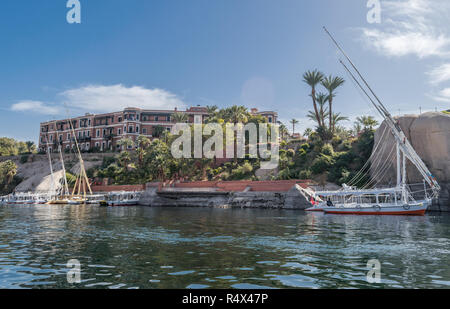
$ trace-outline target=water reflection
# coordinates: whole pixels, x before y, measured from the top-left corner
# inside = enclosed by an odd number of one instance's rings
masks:
[[[426,287],[449,288],[450,268],[447,262],[450,256],[450,215],[432,215],[424,217],[382,217],[338,216],[290,211],[266,210],[184,209],[157,209],[141,207],[103,208],[92,206],[68,206],[44,205],[0,207],[0,288],[70,288],[74,287],[91,288],[291,288]],[[366,280],[366,262],[371,259],[378,259],[382,264],[382,284],[369,285]],[[82,284],[70,285],[66,279],[66,262],[71,259],[78,259],[82,266]]]

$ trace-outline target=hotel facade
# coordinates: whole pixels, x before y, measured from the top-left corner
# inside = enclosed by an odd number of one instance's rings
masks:
[[[200,124],[204,122],[209,116],[207,107],[198,106],[189,108],[184,111],[175,110],[148,110],[136,108],[127,108],[119,112],[100,114],[86,114],[83,116],[69,119],[48,121],[40,124],[39,149],[40,152],[56,152],[60,146],[63,151],[67,151],[75,147],[75,139],[72,133],[74,132],[81,151],[119,151],[121,147],[118,143],[122,138],[129,138],[135,141],[141,135],[145,136],[152,140],[161,130],[170,131],[175,124],[172,118],[175,113],[182,113],[187,115],[188,122]],[[276,123],[278,116],[276,112],[270,111],[265,111],[261,112],[253,107],[251,114],[264,116],[269,123]],[[72,123],[73,128],[73,132],[69,124]]]

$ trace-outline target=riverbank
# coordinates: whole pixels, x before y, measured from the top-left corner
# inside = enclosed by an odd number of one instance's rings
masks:
[[[301,180],[292,180],[290,181],[246,181],[224,182],[184,183],[177,184],[172,187],[161,188],[161,185],[151,184],[147,185],[146,191],[142,196],[139,204],[144,206],[159,207],[201,207],[224,208],[249,208],[272,209],[296,209],[303,210],[311,206],[309,202],[312,191],[308,187],[308,183]]]

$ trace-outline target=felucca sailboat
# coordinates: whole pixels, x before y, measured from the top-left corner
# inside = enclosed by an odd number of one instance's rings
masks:
[[[435,178],[411,145],[398,123],[391,115],[348,56],[325,27],[325,31],[350,65],[350,67],[341,60],[340,61],[344,68],[385,121],[386,127],[378,143],[374,147],[372,155],[366,164],[353,180],[367,173],[370,164],[384,140],[385,133],[392,135],[395,141],[396,147],[392,147],[391,154],[396,150],[396,171],[397,177],[396,186],[391,188],[379,188],[370,185],[377,185],[386,172],[388,160],[378,162],[372,175],[372,179],[363,189],[343,184],[343,189],[336,191],[316,191],[312,202],[313,206],[307,211],[323,211],[330,214],[384,215],[424,215],[434,198],[438,197],[441,188]],[[408,159],[416,167],[423,179],[423,190],[412,192],[407,182],[406,163]],[[420,197],[416,200],[417,192]]]
[[[76,136],[72,122],[69,118],[70,129],[72,133],[77,154],[79,161],[80,169],[78,174],[71,194],[69,189],[67,180],[65,167],[61,149],[61,146],[59,146],[59,150],[60,158],[62,164],[64,183],[63,189],[61,190],[61,194],[50,200],[47,204],[84,204],[88,201],[87,194],[87,190],[91,196],[92,192],[86,172],[83,159],[81,153]]]

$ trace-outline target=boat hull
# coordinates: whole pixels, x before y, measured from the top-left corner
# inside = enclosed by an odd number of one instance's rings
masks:
[[[327,208],[323,210],[327,214],[352,215],[402,215],[417,216],[421,216],[425,215],[428,205],[427,203],[419,203],[421,204],[416,204],[400,206],[382,206],[377,205],[370,207],[343,207]]]

